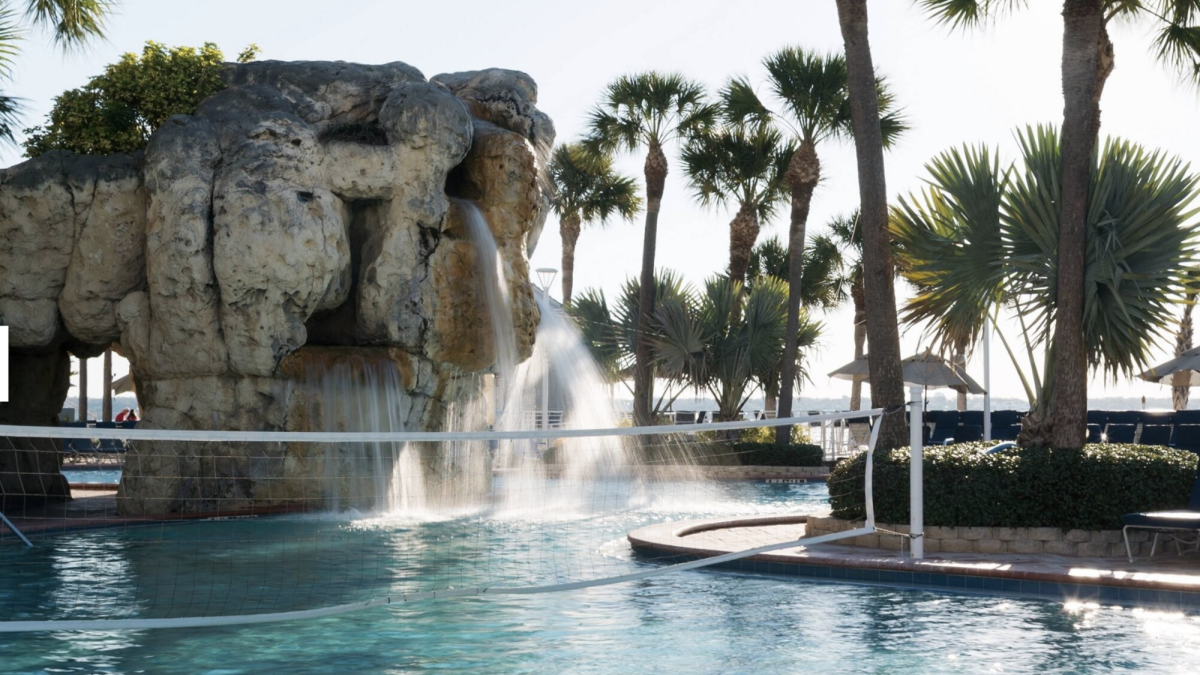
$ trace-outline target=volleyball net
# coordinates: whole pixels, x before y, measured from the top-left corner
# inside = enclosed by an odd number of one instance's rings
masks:
[[[562,592],[623,583],[874,532],[871,461],[882,409],[778,419],[626,428],[432,432],[267,432],[0,426],[0,476],[5,520],[0,523],[0,632],[51,630],[105,630],[211,626],[313,618],[414,601],[479,596]],[[827,513],[831,433],[857,453],[867,453],[863,489],[867,518],[862,528],[813,538],[804,536],[802,519],[763,540],[731,528],[704,531],[705,554],[664,549],[650,558],[634,553],[626,536],[632,531],[658,524],[791,516]],[[779,425],[793,426],[793,444],[779,447],[769,442]]]

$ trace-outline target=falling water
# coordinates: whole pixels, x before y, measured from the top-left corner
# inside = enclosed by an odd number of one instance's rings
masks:
[[[328,507],[412,513],[461,513],[464,508],[518,515],[530,509],[555,509],[565,514],[588,504],[605,479],[622,475],[629,467],[627,447],[620,437],[595,437],[552,441],[520,440],[495,442],[467,441],[413,444],[395,443],[343,443],[327,447],[325,459],[325,489]],[[493,401],[482,395],[447,405],[444,428],[448,431],[486,430],[493,410],[495,430],[523,430],[548,423],[543,378],[552,378],[562,394],[564,414],[561,426],[579,428],[616,428],[618,424],[605,380],[570,319],[543,294],[536,294],[541,317],[531,358],[519,360],[508,281],[497,244],[481,211],[471,202],[455,201],[478,258],[478,278],[489,318],[495,350]],[[309,404],[311,421],[330,431],[403,431],[412,421],[412,402],[395,363],[388,358],[339,357],[311,363],[304,379],[318,405]],[[465,375],[474,380],[462,389],[482,392],[478,375]]]

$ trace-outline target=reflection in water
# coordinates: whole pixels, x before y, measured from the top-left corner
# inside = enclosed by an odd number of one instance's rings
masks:
[[[570,593],[425,602],[321,620],[215,629],[0,635],[0,672],[169,673],[366,673],[459,672],[627,675],[633,672],[741,673],[1003,673],[1192,672],[1200,649],[1200,620],[1179,614],[991,597],[945,595],[908,590],[819,583],[704,570]],[[680,515],[651,509],[628,509],[605,516],[546,523],[514,519],[430,521],[390,516],[353,519],[347,516],[296,517],[187,524],[71,534],[41,541],[38,549],[0,546],[0,618],[43,618],[67,612],[73,599],[116,616],[128,610],[174,616],[209,612],[252,611],[356,599],[403,589],[578,578],[638,569],[621,536],[642,524]],[[814,510],[826,503],[823,485],[720,485],[720,497],[690,515],[765,514]],[[670,487],[687,503],[689,486]]]

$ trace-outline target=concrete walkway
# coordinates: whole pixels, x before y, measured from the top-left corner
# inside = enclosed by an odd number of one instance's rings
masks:
[[[730,563],[725,567],[750,572],[791,575],[832,582],[879,584],[947,591],[1040,597],[1056,600],[1144,606],[1200,611],[1200,556],[1167,554],[1130,563],[1124,558],[1082,558],[1045,554],[937,553],[918,561],[908,558],[908,553],[820,543],[810,548],[799,546]],[[675,561],[709,557],[804,537],[806,515],[769,518],[686,521],[653,525],[630,532],[628,538],[637,554]]]

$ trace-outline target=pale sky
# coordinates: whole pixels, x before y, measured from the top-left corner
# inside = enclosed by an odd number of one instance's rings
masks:
[[[761,83],[763,56],[790,44],[823,51],[842,49],[833,0],[745,1],[697,0],[681,3],[611,0],[601,3],[542,1],[412,3],[348,0],[335,3],[310,1],[212,0],[203,3],[126,0],[110,23],[109,39],[83,54],[62,56],[41,35],[31,35],[16,63],[16,77],[4,90],[26,100],[26,126],[40,122],[58,92],[81,85],[124,52],[138,51],[146,39],[182,46],[215,41],[230,59],[248,43],[258,43],[264,59],[407,62],[429,76],[442,72],[497,67],[524,70],[539,83],[539,106],[555,120],[560,141],[574,140],[584,132],[588,113],[607,83],[619,75],[650,69],[682,72],[716,90],[731,75],[746,75]],[[924,162],[954,144],[985,142],[999,147],[1004,160],[1016,159],[1013,129],[1026,124],[1061,123],[1062,100],[1060,86],[1061,2],[1034,0],[1027,9],[975,32],[959,33],[933,24],[907,0],[879,0],[870,3],[872,47],[877,70],[888,77],[913,129],[887,157],[888,190],[894,199],[921,185]],[[1117,67],[1105,86],[1101,135],[1119,135],[1200,164],[1200,97],[1152,59],[1146,25],[1120,25],[1113,28]],[[658,265],[675,269],[696,285],[728,264],[728,213],[703,209],[695,204],[673,156],[659,227]],[[584,230],[576,263],[576,288],[602,287],[610,294],[640,269],[641,217],[634,223]],[[831,216],[855,209],[858,200],[852,147],[828,143],[820,149],[824,180],[814,198],[808,231],[820,233]],[[823,374],[852,359],[851,312],[848,307],[824,317],[827,328],[810,370]],[[992,389],[997,396],[1023,397],[1020,383],[996,343],[993,350]],[[1089,394],[1169,396],[1166,388],[1135,381],[1095,382]],[[561,266],[557,222],[552,216],[531,263],[533,268]],[[802,392],[809,397],[848,394],[849,384],[820,376]],[[642,156],[622,158],[619,167],[641,180]],[[902,338],[906,356],[920,347],[920,329],[909,329]],[[764,227],[763,237],[786,233],[786,211]],[[0,150],[4,166],[20,161],[20,149]],[[93,362],[91,395],[99,395],[99,362]],[[968,368],[978,380],[983,374],[978,353]],[[1170,347],[1165,341],[1155,360],[1168,358]],[[1016,327],[1001,326],[1012,339]],[[910,292],[900,285],[901,300]]]

